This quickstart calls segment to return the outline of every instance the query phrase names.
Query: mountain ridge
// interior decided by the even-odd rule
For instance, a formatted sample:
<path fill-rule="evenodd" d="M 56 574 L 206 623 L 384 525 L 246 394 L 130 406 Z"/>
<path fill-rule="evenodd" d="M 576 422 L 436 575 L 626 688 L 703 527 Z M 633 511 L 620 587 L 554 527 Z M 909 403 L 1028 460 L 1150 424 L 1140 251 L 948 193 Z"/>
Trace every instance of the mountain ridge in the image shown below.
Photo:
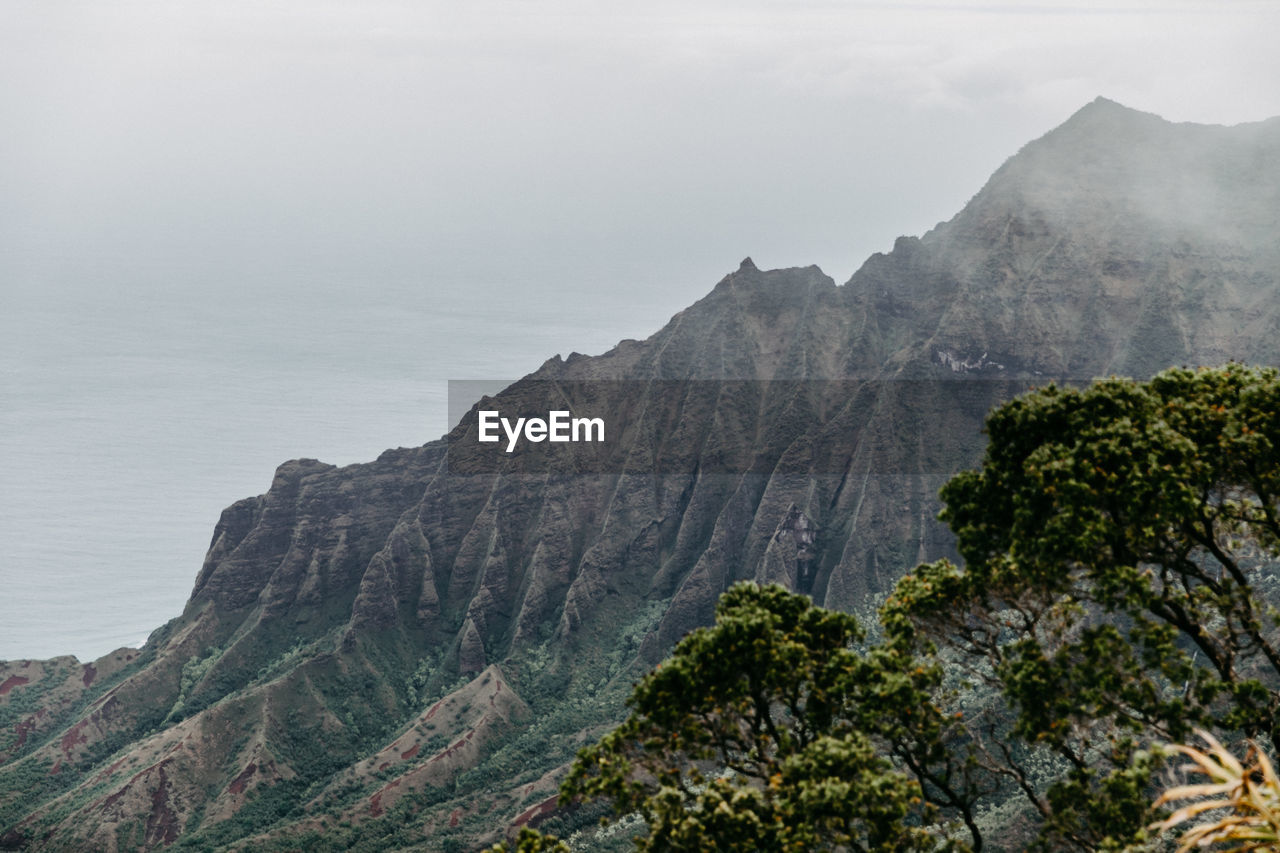
<path fill-rule="evenodd" d="M 990 406 L 1035 382 L 1085 380 L 1110 371 L 1146 375 L 1171 363 L 1280 362 L 1280 263 L 1272 240 L 1280 199 L 1280 119 L 1232 128 L 1173 124 L 1099 98 L 1006 161 L 955 217 L 868 259 L 843 286 L 814 266 L 761 271 L 750 258 L 644 341 L 624 341 L 602 355 L 555 357 L 493 398 L 494 406 L 546 412 L 549 402 L 610 412 L 623 426 L 615 444 L 546 460 L 480 458 L 466 417 L 444 439 L 340 468 L 309 459 L 281 464 L 267 492 L 224 509 L 183 614 L 156 631 L 142 650 L 121 650 L 87 665 L 71 660 L 0 663 L 0 799 L 0 844 L 41 849 L 335 845 L 378 837 L 401 845 L 484 842 L 523 821 L 591 822 L 547 807 L 558 769 L 619 714 L 630 683 L 689 629 L 708 622 L 718 593 L 738 579 L 779 582 L 826 605 L 863 613 L 915 562 L 954 554 L 949 535 L 936 521 L 938 486 L 981 453 L 981 420 Z"/>

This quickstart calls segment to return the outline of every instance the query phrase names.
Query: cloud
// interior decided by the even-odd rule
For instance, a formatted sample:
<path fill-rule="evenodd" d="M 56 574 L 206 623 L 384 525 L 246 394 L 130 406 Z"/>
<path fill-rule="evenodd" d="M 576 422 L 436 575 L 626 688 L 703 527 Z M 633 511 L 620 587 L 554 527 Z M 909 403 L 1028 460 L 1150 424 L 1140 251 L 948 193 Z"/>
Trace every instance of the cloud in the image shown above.
<path fill-rule="evenodd" d="M 180 249 L 201 241 L 220 263 L 244 253 L 303 257 L 327 252 L 417 258 L 519 243 L 520 253 L 561 251 L 578 235 L 617 245 L 639 238 L 661 255 L 701 234 L 711 255 L 718 235 L 733 244 L 791 243 L 796 263 L 837 232 L 853 235 L 837 275 L 899 232 L 918 232 L 958 207 L 1001 159 L 1099 94 L 1179 120 L 1237 122 L 1280 113 L 1280 58 L 1267 41 L 1280 26 L 1273 4 L 1132 2 L 1119 6 L 1062 3 L 684 2 L 662 0 L 622 7 L 597 0 L 434 2 L 205 2 L 17 3 L 6 5 L 7 26 L 0 30 L 0 188 L 0 221 L 9 235 L 41 228 L 49 239 Z"/>

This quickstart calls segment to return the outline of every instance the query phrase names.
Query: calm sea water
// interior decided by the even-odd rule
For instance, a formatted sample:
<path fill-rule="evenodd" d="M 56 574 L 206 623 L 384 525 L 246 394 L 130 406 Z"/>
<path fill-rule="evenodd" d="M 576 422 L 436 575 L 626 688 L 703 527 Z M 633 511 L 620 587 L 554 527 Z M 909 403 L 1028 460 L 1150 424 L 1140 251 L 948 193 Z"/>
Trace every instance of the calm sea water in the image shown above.
<path fill-rule="evenodd" d="M 623 337 L 647 337 L 673 313 L 708 290 L 656 297 L 639 287 L 605 286 L 560 298 L 521 282 L 410 281 L 391 284 L 275 280 L 198 288 L 76 286 L 10 288 L 0 320 L 0 659 L 74 654 L 85 660 L 144 640 L 150 631 L 181 612 L 222 508 L 238 499 L 265 491 L 279 462 L 309 456 L 337 464 L 371 460 L 388 447 L 419 445 L 446 432 L 447 380 L 519 377 L 557 353 L 605 351 Z"/>

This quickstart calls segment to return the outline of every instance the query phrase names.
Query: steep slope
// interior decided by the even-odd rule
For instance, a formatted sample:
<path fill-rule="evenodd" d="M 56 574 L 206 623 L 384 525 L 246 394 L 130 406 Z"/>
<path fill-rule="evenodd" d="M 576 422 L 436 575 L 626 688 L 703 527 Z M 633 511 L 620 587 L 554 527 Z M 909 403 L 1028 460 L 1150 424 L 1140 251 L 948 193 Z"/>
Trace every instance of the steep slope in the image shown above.
<path fill-rule="evenodd" d="M 591 814 L 556 815 L 549 805 L 558 769 L 617 716 L 630 683 L 688 629 L 708 621 L 717 595 L 738 578 L 778 581 L 837 608 L 864 611 L 912 564 L 950 553 L 950 538 L 935 521 L 937 488 L 952 472 L 977 461 L 984 412 L 1030 383 L 1083 380 L 1111 372 L 1145 375 L 1171 363 L 1280 362 L 1280 120 L 1229 128 L 1173 124 L 1099 99 L 1009 160 L 956 218 L 871 259 L 841 288 L 815 268 L 762 271 L 749 261 L 646 341 L 625 341 L 603 356 L 554 358 L 483 406 L 524 415 L 564 409 L 606 417 L 609 441 L 591 445 L 533 446 L 512 454 L 477 441 L 476 407 L 444 440 L 340 469 L 305 459 L 281 465 L 269 492 L 224 510 L 185 612 L 153 635 L 142 652 L 124 651 L 82 668 L 75 660 L 6 664 L 0 682 L 0 842 L 37 849 L 133 849 L 141 847 L 409 846 L 427 836 L 433 849 L 461 849 L 523 823 L 549 820 L 565 829 L 591 822 Z"/>

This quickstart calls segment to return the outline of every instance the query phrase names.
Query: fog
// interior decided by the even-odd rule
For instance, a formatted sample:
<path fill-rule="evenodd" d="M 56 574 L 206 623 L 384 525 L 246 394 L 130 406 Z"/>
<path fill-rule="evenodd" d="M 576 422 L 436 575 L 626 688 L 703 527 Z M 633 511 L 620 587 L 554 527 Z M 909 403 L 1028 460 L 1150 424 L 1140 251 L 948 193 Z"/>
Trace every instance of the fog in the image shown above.
<path fill-rule="evenodd" d="M 816 264 L 842 283 L 868 255 L 952 216 L 1003 160 L 1099 94 L 1176 121 L 1238 123 L 1280 114 L 1280 58 L 1273 45 L 1280 14 L 1273 2 L 996 3 L 652 2 L 632 9 L 598 2 L 26 2 L 0 4 L 0 400 L 0 488 L 0 584 L 28 623 L 8 622 L 0 655 L 100 654 L 178 614 L 221 506 L 266 488 L 274 464 L 302 455 L 345 464 L 442 434 L 446 380 L 518 376 L 557 352 L 600 352 L 621 337 L 646 337 L 750 254 L 761 268 Z M 112 629 L 68 640 L 61 628 L 95 619 Z M 102 603 L 104 585 L 119 593 L 119 611 Z"/>
<path fill-rule="evenodd" d="M 229 274 L 271 268 L 377 275 L 486 274 L 524 266 L 546 290 L 596 287 L 611 269 L 641 267 L 674 310 L 745 253 L 770 266 L 816 263 L 843 282 L 867 254 L 952 215 L 1002 159 L 1099 94 L 1173 120 L 1233 123 L 1280 113 L 1273 35 L 1280 13 L 1268 3 L 1136 3 L 1101 12 L 1059 4 L 654 3 L 629 11 L 596 2 L 502 3 L 6 3 L 0 37 L 0 188 L 0 230 L 9 287 L 45 277 L 87 255 L 95 263 L 176 264 Z M 164 287 L 199 287 L 167 279 Z"/>

